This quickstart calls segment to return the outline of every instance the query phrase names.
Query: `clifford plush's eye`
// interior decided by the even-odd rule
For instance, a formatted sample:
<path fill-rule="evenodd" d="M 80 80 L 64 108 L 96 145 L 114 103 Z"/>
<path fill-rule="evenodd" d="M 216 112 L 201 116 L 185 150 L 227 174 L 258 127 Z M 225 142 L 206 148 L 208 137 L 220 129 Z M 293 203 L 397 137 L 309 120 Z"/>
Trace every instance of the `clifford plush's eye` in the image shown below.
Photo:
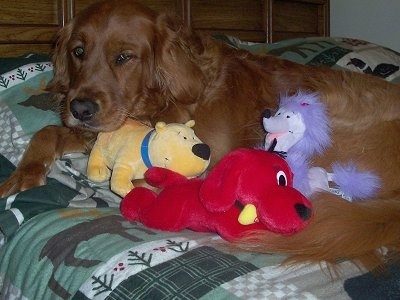
<path fill-rule="evenodd" d="M 276 176 L 277 176 L 277 182 L 279 186 L 286 186 L 287 184 L 287 179 L 286 175 L 283 171 L 279 171 Z"/>

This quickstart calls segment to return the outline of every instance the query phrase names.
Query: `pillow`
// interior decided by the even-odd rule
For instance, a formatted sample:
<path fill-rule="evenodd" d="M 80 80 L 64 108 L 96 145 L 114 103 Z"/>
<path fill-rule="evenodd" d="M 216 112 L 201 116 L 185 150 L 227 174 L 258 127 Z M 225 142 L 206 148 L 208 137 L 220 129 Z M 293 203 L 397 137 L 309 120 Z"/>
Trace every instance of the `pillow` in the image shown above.
<path fill-rule="evenodd" d="M 6 58 L 0 60 L 1 69 L 0 78 L 0 153 L 10 160 L 13 164 L 17 164 L 21 157 L 31 136 L 37 131 L 43 127 L 50 124 L 61 124 L 58 112 L 58 106 L 50 99 L 51 95 L 44 90 L 46 85 L 53 75 L 53 67 L 48 58 L 42 55 L 29 54 L 22 57 Z"/>
<path fill-rule="evenodd" d="M 290 39 L 270 44 L 266 43 L 255 43 L 242 41 L 236 38 L 228 36 L 217 36 L 216 38 L 228 42 L 231 46 L 247 50 L 253 53 L 260 54 L 273 54 L 298 63 L 310 65 L 325 65 L 335 69 L 343 69 L 375 75 L 395 83 L 400 83 L 400 73 L 399 69 L 400 63 L 400 53 L 373 43 L 356 39 L 324 37 L 314 37 Z"/>

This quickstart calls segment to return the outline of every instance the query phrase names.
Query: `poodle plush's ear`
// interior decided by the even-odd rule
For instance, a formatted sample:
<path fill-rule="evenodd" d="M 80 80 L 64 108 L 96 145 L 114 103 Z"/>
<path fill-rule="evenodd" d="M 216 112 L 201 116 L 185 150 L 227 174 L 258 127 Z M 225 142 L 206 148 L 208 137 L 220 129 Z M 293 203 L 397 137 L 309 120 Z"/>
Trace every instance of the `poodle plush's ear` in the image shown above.
<path fill-rule="evenodd" d="M 210 172 L 204 182 L 199 192 L 202 203 L 209 211 L 218 212 L 223 212 L 230 208 L 235 202 L 238 188 L 240 188 L 239 181 L 240 176 L 245 160 L 245 149 L 239 149 L 227 154 Z"/>
<path fill-rule="evenodd" d="M 156 75 L 157 85 L 168 89 L 176 101 L 183 104 L 189 104 L 194 103 L 201 94 L 204 88 L 204 76 L 196 62 L 196 58 L 192 48 L 191 41 L 184 38 L 184 28 L 175 29 L 172 20 L 165 15 L 161 14 L 157 19 L 156 29 L 157 33 L 154 43 L 154 55 Z"/>
<path fill-rule="evenodd" d="M 54 67 L 54 75 L 47 87 L 48 90 L 55 93 L 65 93 L 69 88 L 68 64 L 67 56 L 68 54 L 67 44 L 71 36 L 72 28 L 72 24 L 70 23 L 58 31 L 56 42 L 53 51 L 52 56 L 52 60 Z"/>

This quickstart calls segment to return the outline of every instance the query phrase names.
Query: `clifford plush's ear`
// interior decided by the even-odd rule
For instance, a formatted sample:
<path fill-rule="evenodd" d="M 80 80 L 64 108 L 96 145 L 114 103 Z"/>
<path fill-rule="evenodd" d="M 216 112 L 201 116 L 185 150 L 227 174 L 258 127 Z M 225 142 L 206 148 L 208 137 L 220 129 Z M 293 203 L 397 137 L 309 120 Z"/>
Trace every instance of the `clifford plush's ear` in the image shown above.
<path fill-rule="evenodd" d="M 204 206 L 210 211 L 220 212 L 225 211 L 231 207 L 235 202 L 239 185 L 239 180 L 245 159 L 246 153 L 245 149 L 238 149 L 226 155 L 210 172 L 204 182 L 200 190 L 200 198 Z"/>

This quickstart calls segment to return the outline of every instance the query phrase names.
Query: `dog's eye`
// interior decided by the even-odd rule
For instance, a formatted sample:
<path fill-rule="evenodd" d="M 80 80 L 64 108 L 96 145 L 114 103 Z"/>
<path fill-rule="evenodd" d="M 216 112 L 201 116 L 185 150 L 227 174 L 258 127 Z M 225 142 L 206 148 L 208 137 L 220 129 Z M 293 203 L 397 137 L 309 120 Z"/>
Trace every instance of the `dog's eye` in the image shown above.
<path fill-rule="evenodd" d="M 123 64 L 128 61 L 132 58 L 132 56 L 127 54 L 121 53 L 123 54 L 120 54 L 116 57 L 115 61 L 117 65 L 119 65 Z"/>
<path fill-rule="evenodd" d="M 286 186 L 287 184 L 287 180 L 286 175 L 283 171 L 279 171 L 276 176 L 277 176 L 277 182 L 279 186 Z"/>
<path fill-rule="evenodd" d="M 73 52 L 74 56 L 79 58 L 83 56 L 84 54 L 84 48 L 80 46 L 79 46 L 75 48 L 74 47 Z"/>

